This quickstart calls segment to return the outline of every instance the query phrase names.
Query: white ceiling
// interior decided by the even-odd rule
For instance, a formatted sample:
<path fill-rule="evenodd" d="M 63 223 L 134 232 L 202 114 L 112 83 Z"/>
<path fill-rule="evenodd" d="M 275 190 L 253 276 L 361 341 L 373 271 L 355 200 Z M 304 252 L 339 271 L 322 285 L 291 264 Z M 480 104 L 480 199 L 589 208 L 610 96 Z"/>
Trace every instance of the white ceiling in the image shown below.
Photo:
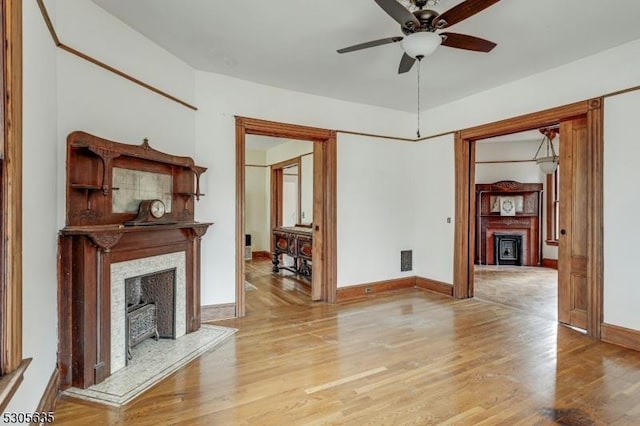
<path fill-rule="evenodd" d="M 341 55 L 336 53 L 336 49 L 380 38 L 402 35 L 398 24 L 372 0 L 134 0 L 92 0 L 97 4 L 135 29 L 196 68 L 282 88 L 351 101 L 413 112 L 416 106 L 416 70 L 399 76 L 397 70 L 402 51 L 398 43 Z M 598 52 L 640 38 L 640 0 L 597 1 L 593 0 L 504 0 L 447 30 L 483 37 L 499 44 L 489 54 L 442 47 L 422 62 L 422 108 L 437 106 Z M 443 0 L 434 8 L 440 13 L 458 4 L 462 0 Z"/>

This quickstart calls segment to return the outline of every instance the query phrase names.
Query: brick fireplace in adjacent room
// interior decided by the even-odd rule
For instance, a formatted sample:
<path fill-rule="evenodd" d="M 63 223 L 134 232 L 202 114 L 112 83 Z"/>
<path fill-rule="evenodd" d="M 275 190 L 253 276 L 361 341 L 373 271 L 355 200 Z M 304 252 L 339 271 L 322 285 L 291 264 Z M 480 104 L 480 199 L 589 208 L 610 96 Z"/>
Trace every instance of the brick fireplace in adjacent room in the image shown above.
<path fill-rule="evenodd" d="M 541 253 L 542 247 L 541 223 L 542 219 L 542 194 L 543 186 L 539 183 L 522 183 L 514 181 L 501 181 L 490 184 L 476 184 L 475 251 L 475 264 L 484 265 L 490 265 L 507 264 L 529 266 L 540 266 L 542 257 Z M 515 211 L 505 216 L 499 205 L 501 200 L 507 200 L 515 205 Z M 501 259 L 497 258 L 501 249 L 500 245 L 510 248 L 509 253 Z M 517 259 L 511 259 L 515 253 Z"/>

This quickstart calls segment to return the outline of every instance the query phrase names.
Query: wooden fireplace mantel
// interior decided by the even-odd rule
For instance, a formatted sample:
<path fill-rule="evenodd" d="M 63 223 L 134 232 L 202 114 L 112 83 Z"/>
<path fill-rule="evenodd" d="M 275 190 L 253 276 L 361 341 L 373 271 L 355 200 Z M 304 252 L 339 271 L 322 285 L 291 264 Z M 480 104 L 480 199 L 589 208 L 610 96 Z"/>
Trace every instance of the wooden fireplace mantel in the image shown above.
<path fill-rule="evenodd" d="M 501 233 L 522 235 L 522 266 L 540 266 L 542 257 L 541 252 L 541 243 L 542 199 L 543 185 L 539 183 L 523 183 L 515 181 L 508 180 L 476 185 L 476 241 L 475 264 L 496 264 L 494 252 L 494 233 Z M 514 216 L 503 216 L 495 208 L 491 201 L 500 196 L 518 197 L 521 202 Z"/>
<path fill-rule="evenodd" d="M 59 334 L 58 367 L 61 379 L 61 390 L 71 386 L 86 388 L 102 381 L 111 374 L 111 264 L 179 252 L 185 253 L 186 333 L 200 329 L 200 267 L 201 239 L 212 224 L 196 222 L 194 218 L 194 199 L 200 198 L 199 178 L 206 168 L 195 165 L 191 158 L 174 156 L 153 150 L 146 140 L 140 147 L 106 140 L 81 132 L 75 132 L 69 135 L 67 142 L 67 224 L 60 232 L 59 245 Z M 169 195 L 173 209 L 164 221 L 132 225 L 139 214 L 135 211 L 113 212 L 113 195 L 118 189 L 112 183 L 114 167 L 165 176 L 173 189 Z"/>

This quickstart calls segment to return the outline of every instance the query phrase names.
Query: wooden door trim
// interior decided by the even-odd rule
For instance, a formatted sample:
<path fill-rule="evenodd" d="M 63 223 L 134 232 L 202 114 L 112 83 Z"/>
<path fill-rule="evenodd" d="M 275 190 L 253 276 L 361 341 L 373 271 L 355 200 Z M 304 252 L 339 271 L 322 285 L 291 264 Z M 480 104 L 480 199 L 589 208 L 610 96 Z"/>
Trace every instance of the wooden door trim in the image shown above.
<path fill-rule="evenodd" d="M 294 166 L 298 166 L 298 180 L 297 184 L 298 188 L 297 216 L 296 223 L 300 223 L 301 205 L 301 156 L 290 159 L 271 165 L 271 179 L 270 186 L 271 190 L 270 199 L 271 200 L 270 211 L 271 216 L 270 219 L 271 228 L 282 225 L 283 215 L 283 197 L 284 169 Z M 273 241 L 271 242 L 271 251 L 274 252 Z"/>
<path fill-rule="evenodd" d="M 236 316 L 241 317 L 246 314 L 245 303 L 244 262 L 245 208 L 244 198 L 245 186 L 245 139 L 248 134 L 314 141 L 314 280 L 320 283 L 319 295 L 324 302 L 335 303 L 337 283 L 336 252 L 335 248 L 337 244 L 336 217 L 337 139 L 335 130 L 324 129 L 245 117 L 236 116 L 236 278 Z M 321 250 L 316 257 L 316 249 Z"/>
<path fill-rule="evenodd" d="M 604 97 L 590 100 L 587 114 L 589 170 L 587 188 L 590 195 L 588 200 L 589 222 L 592 225 L 588 227 L 588 249 L 589 261 L 587 267 L 587 276 L 590 277 L 591 283 L 588 288 L 588 297 L 589 309 L 587 319 L 587 331 L 592 338 L 600 340 L 601 336 L 601 327 L 604 320 L 603 315 L 604 264 L 603 241 L 603 235 L 604 217 L 603 213 L 604 205 L 603 173 L 604 169 L 604 138 L 603 134 L 604 116 Z"/>
<path fill-rule="evenodd" d="M 270 176 L 271 178 L 270 207 L 270 229 L 272 229 L 280 224 L 281 224 L 283 212 L 282 211 L 282 177 L 281 169 L 277 169 L 271 168 Z M 270 252 L 273 253 L 275 249 L 273 239 L 270 237 Z"/>
<path fill-rule="evenodd" d="M 475 140 L 519 132 L 538 128 L 555 124 L 562 120 L 565 120 L 586 114 L 589 109 L 590 101 L 582 101 L 576 103 L 527 114 L 462 130 L 460 132 L 462 138 L 466 140 Z"/>
<path fill-rule="evenodd" d="M 592 338 L 600 340 L 603 308 L 603 230 L 603 123 L 602 98 L 592 99 L 511 118 L 462 130 L 455 135 L 455 198 L 456 202 L 454 248 L 453 293 L 455 298 L 467 298 L 473 296 L 473 254 L 474 246 L 469 244 L 475 239 L 475 221 L 469 209 L 474 201 L 473 178 L 474 169 L 471 165 L 474 148 L 471 142 L 479 139 L 508 134 L 556 124 L 561 121 L 582 116 L 587 116 L 589 152 L 589 165 L 588 192 L 592 195 L 588 203 L 588 256 L 589 254 L 587 283 L 589 291 L 587 333 Z"/>

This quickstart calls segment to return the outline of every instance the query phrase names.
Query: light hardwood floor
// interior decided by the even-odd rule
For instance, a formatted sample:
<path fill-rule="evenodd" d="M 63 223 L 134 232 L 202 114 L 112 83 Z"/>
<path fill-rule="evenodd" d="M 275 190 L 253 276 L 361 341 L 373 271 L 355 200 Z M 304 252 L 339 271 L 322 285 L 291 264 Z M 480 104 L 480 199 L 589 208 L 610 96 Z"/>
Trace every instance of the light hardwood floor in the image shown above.
<path fill-rule="evenodd" d="M 557 322 L 558 314 L 558 287 L 557 283 L 558 277 L 557 270 L 549 268 L 536 267 L 483 265 L 474 265 L 474 294 L 477 299 L 500 303 L 522 309 L 531 314 L 540 316 Z"/>
<path fill-rule="evenodd" d="M 272 264 L 270 259 L 260 258 L 245 263 L 245 282 L 252 284 L 256 288 L 246 292 L 246 312 L 248 317 L 272 311 L 282 307 L 296 306 L 305 306 L 311 304 L 311 289 L 309 281 L 298 277 L 293 273 L 282 269 L 277 275 L 271 272 Z"/>
<path fill-rule="evenodd" d="M 84 425 L 364 425 L 419 425 L 442 424 L 473 425 L 640 425 L 640 353 L 604 343 L 595 342 L 548 319 L 509 306 L 475 300 L 458 300 L 421 290 L 405 290 L 332 305 L 313 304 L 302 297 L 285 300 L 280 294 L 271 299 L 272 307 L 250 310 L 247 317 L 216 323 L 240 329 L 224 346 L 197 359 L 118 411 L 66 400 L 60 401 L 55 413 L 57 424 Z M 250 280 L 258 289 L 247 292 L 247 304 L 271 291 L 280 293 L 281 278 Z"/>

